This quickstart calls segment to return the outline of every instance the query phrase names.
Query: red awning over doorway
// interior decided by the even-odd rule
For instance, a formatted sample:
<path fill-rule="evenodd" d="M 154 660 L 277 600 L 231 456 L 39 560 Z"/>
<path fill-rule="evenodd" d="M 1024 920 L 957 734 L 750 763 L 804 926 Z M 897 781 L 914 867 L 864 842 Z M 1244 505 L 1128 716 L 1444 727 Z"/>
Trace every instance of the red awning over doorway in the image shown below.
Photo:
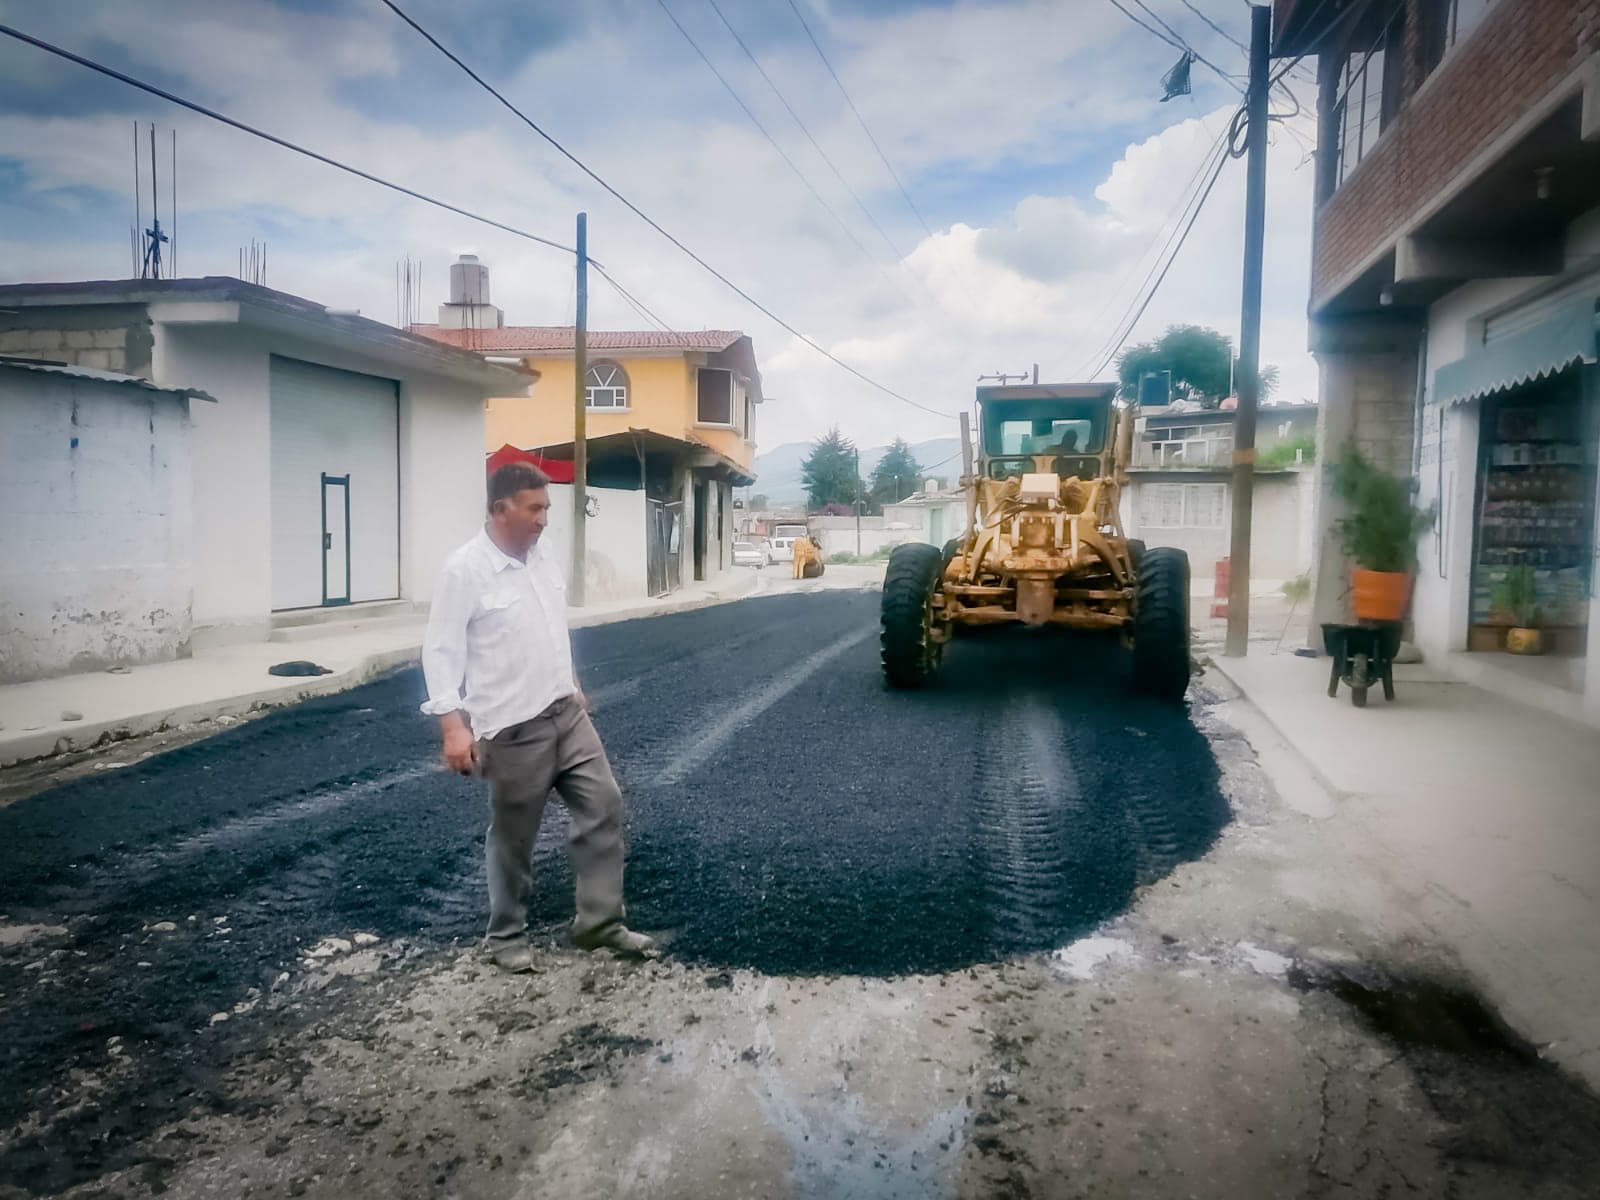
<path fill-rule="evenodd" d="M 539 468 L 555 483 L 571 484 L 575 478 L 574 462 L 555 459 L 547 459 L 537 454 L 505 444 L 498 450 L 487 456 L 486 472 L 491 474 L 502 466 L 512 462 L 526 462 Z"/>

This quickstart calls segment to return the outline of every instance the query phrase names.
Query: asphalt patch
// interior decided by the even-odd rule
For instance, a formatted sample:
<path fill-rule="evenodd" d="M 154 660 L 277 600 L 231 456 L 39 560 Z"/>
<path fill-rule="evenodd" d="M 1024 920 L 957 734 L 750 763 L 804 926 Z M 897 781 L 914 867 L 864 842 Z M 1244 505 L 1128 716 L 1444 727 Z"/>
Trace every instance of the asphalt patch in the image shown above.
<path fill-rule="evenodd" d="M 954 644 L 936 686 L 917 694 L 887 691 L 876 658 L 877 595 L 838 592 L 776 598 L 578 632 L 575 657 L 629 804 L 629 923 L 661 933 L 671 955 L 704 965 L 712 979 L 735 968 L 797 974 L 933 972 L 1060 945 L 1125 908 L 1138 888 L 1209 848 L 1229 815 L 1210 748 L 1184 712 L 1130 696 L 1125 654 L 1109 639 L 997 634 Z M 214 1025 L 212 1017 L 306 969 L 305 952 L 325 938 L 369 931 L 389 947 L 470 944 L 483 934 L 485 788 L 436 768 L 437 729 L 419 713 L 421 675 L 409 669 L 335 696 L 314 699 L 116 771 L 74 780 L 0 809 L 0 888 L 9 921 L 65 927 L 60 937 L 0 949 L 0 1009 L 9 1035 L 0 1051 L 0 1125 L 35 1129 L 0 1154 L 0 1185 L 55 1191 L 138 1162 L 143 1138 L 193 1111 L 225 1108 L 229 1065 L 254 1053 L 296 1016 L 263 1010 Z M 564 810 L 553 804 L 538 843 L 530 917 L 541 941 L 560 941 L 573 905 Z M 98 1081 L 90 1099 L 75 1080 Z"/>

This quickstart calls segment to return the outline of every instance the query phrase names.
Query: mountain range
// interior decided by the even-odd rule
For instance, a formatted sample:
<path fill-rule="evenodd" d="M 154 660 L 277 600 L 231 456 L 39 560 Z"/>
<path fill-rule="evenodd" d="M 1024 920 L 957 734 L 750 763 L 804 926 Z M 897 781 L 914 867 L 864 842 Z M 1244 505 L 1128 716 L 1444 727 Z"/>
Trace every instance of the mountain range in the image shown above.
<path fill-rule="evenodd" d="M 765 495 L 772 506 L 803 505 L 807 497 L 801 469 L 812 448 L 812 442 L 785 443 L 756 457 L 757 481 L 750 494 Z M 913 456 L 924 474 L 952 483 L 960 473 L 960 441 L 958 437 L 947 437 L 912 444 Z M 861 475 L 869 480 L 873 470 L 888 450 L 887 446 L 860 449 Z"/>

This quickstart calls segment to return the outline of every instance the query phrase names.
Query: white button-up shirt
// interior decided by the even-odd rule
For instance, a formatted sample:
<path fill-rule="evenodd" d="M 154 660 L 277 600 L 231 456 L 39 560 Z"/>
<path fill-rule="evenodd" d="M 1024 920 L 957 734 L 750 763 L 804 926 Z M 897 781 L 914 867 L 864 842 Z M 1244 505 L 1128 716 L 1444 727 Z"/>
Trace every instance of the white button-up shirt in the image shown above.
<path fill-rule="evenodd" d="M 429 698 L 421 710 L 434 716 L 465 709 L 476 737 L 483 739 L 540 714 L 554 702 L 575 693 L 564 575 L 552 549 L 542 540 L 531 548 L 524 563 L 502 552 L 484 530 L 446 559 L 433 600 L 421 655 Z"/>

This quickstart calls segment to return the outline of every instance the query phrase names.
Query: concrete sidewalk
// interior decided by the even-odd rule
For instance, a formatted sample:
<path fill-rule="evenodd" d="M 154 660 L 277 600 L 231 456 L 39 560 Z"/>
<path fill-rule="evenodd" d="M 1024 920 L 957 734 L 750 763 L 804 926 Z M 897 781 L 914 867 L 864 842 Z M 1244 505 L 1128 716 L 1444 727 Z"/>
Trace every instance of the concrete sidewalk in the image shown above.
<path fill-rule="evenodd" d="M 1247 659 L 1216 659 L 1211 670 L 1232 682 L 1327 794 L 1327 851 L 1335 857 L 1351 845 L 1384 876 L 1406 916 L 1451 953 L 1512 1026 L 1563 1065 L 1600 1087 L 1600 830 L 1600 740 L 1591 729 L 1416 667 L 1396 668 L 1397 701 L 1387 704 L 1375 688 L 1367 709 L 1355 709 L 1342 685 L 1337 701 L 1326 696 L 1330 660 L 1300 658 L 1256 644 Z M 1270 774 L 1275 748 L 1258 749 Z"/>
<path fill-rule="evenodd" d="M 418 661 L 426 616 L 404 621 L 354 622 L 317 629 L 319 635 L 290 643 L 250 643 L 206 649 L 187 659 L 132 668 L 125 674 L 97 672 L 0 687 L 0 768 L 48 756 L 86 750 L 104 741 L 117 741 L 183 725 L 231 717 L 349 688 L 393 667 Z M 656 600 L 594 604 L 569 613 L 573 629 L 683 611 L 745 598 L 761 586 L 757 572 L 740 570 L 711 583 L 693 585 Z M 266 672 L 275 663 L 304 659 L 331 669 L 330 675 L 279 678 Z"/>

